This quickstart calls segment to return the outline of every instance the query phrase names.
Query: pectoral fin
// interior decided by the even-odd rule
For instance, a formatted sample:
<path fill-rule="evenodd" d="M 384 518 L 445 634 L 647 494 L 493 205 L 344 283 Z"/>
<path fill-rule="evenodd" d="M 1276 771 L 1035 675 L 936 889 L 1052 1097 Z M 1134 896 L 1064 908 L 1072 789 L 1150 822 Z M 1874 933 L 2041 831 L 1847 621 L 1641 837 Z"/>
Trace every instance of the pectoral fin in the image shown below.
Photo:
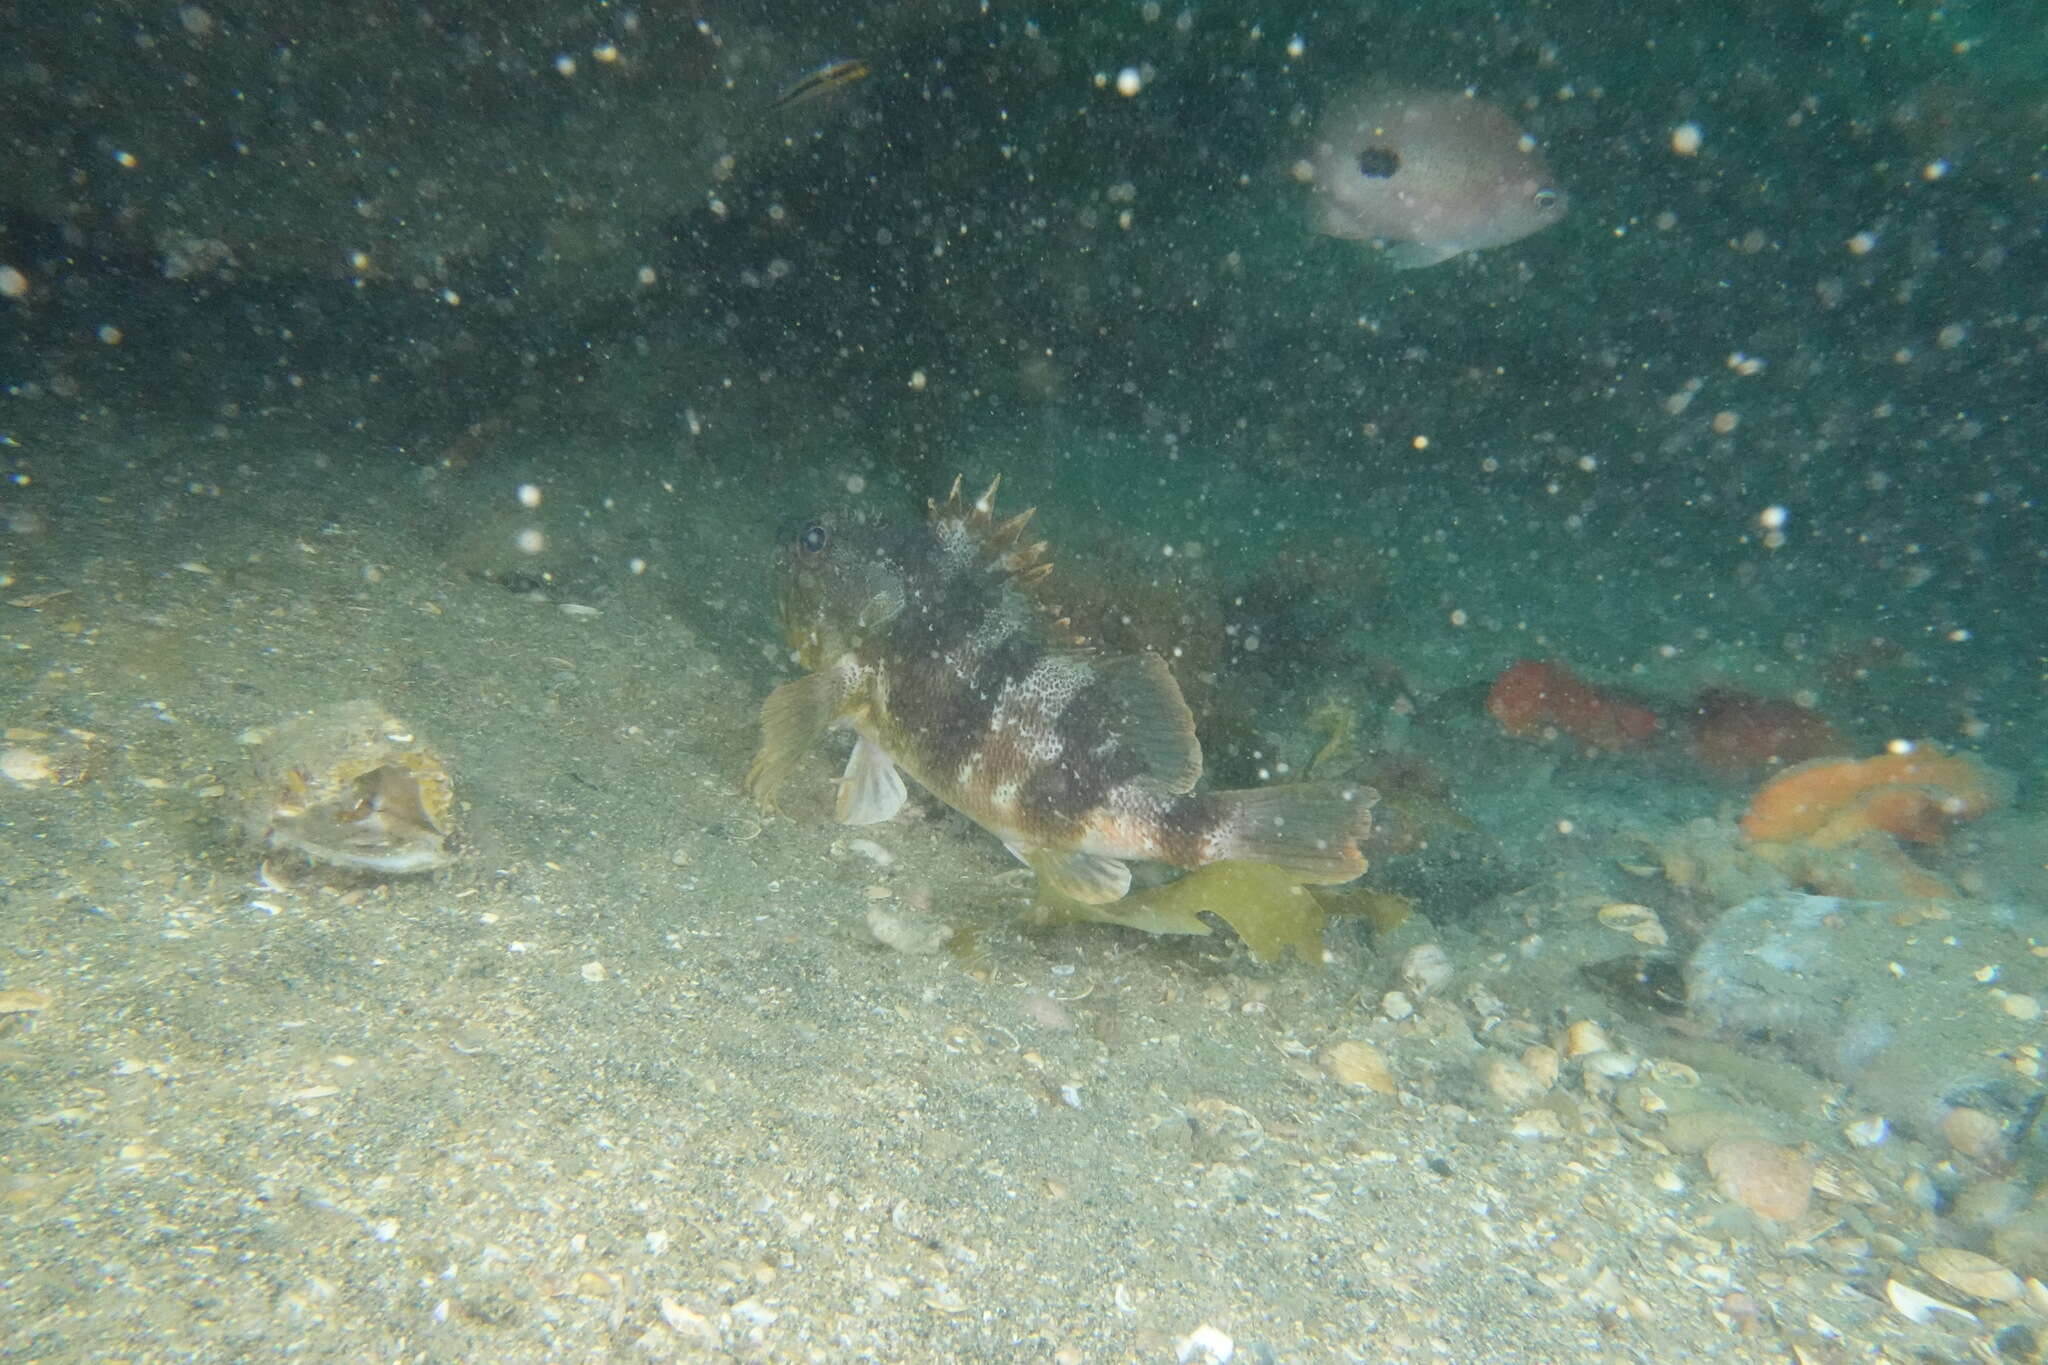
<path fill-rule="evenodd" d="M 908 799 L 905 785 L 895 763 L 881 747 L 864 736 L 857 742 L 840 782 L 835 813 L 839 822 L 855 825 L 880 823 L 894 817 Z"/>
<path fill-rule="evenodd" d="M 1119 860 L 1086 853 L 1042 850 L 1022 855 L 1037 874 L 1041 888 L 1057 896 L 1086 905 L 1099 905 L 1120 900 L 1130 888 L 1131 874 L 1128 866 Z"/>
<path fill-rule="evenodd" d="M 761 713 L 761 744 L 745 778 L 746 791 L 764 808 L 773 808 L 777 791 L 835 719 L 842 696 L 841 688 L 829 673 L 813 673 L 778 686 L 764 702 Z"/>

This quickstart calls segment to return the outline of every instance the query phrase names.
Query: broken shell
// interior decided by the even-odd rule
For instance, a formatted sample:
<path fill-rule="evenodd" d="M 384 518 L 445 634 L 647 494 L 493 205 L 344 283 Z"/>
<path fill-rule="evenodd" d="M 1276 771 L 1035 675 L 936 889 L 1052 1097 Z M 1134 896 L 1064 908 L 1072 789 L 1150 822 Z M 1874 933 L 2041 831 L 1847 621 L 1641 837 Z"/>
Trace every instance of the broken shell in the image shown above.
<path fill-rule="evenodd" d="M 1796 1220 L 1807 1211 L 1813 1190 L 1815 1163 L 1782 1146 L 1759 1138 L 1725 1138 L 1707 1149 L 1706 1163 L 1723 1194 L 1759 1216 L 1783 1222 Z"/>
<path fill-rule="evenodd" d="M 1813 1185 L 1816 1192 L 1828 1198 L 1844 1202 L 1877 1207 L 1882 1201 L 1874 1185 L 1859 1173 L 1852 1169 L 1825 1161 L 1816 1163 Z"/>
<path fill-rule="evenodd" d="M 1668 935 L 1654 910 L 1647 906 L 1634 903 L 1610 903 L 1601 907 L 1597 912 L 1598 921 L 1615 932 L 1625 933 L 1639 943 L 1653 947 L 1662 947 L 1668 945 Z"/>
<path fill-rule="evenodd" d="M 1951 1247 L 1929 1247 L 1921 1250 L 1915 1258 L 1920 1267 L 1949 1286 L 1974 1299 L 1995 1303 L 2011 1302 L 2021 1297 L 2025 1291 L 2022 1281 L 2012 1270 L 1983 1255 Z"/>
<path fill-rule="evenodd" d="M 1853 1147 L 1864 1148 L 1878 1145 L 1886 1141 L 1889 1135 L 1888 1121 L 1882 1116 L 1868 1116 L 1846 1125 L 1843 1131 L 1846 1139 Z"/>
<path fill-rule="evenodd" d="M 1403 979 L 1417 996 L 1427 996 L 1438 990 L 1452 978 L 1453 970 L 1447 955 L 1438 944 L 1426 943 L 1410 949 L 1404 957 L 1401 972 Z"/>
<path fill-rule="evenodd" d="M 1604 1031 L 1598 1024 L 1588 1020 L 1580 1020 L 1569 1025 L 1565 1032 L 1563 1054 L 1566 1058 L 1575 1059 L 1612 1049 L 1612 1045 Z"/>
<path fill-rule="evenodd" d="M 1923 1325 L 1929 1323 L 1937 1313 L 1951 1314 L 1973 1323 L 1977 1321 L 1975 1315 L 1963 1309 L 1933 1298 L 1896 1280 L 1887 1280 L 1885 1288 L 1887 1297 L 1896 1311 L 1913 1323 Z"/>
<path fill-rule="evenodd" d="M 1414 1013 L 1413 1003 L 1404 991 L 1394 990 L 1386 993 L 1381 1000 L 1381 1011 L 1387 1019 L 1397 1022 L 1411 1017 Z"/>
<path fill-rule="evenodd" d="M 1699 1086 L 1700 1078 L 1696 1070 L 1687 1064 L 1666 1058 L 1654 1058 L 1647 1063 L 1648 1076 L 1651 1080 L 1675 1089 L 1693 1089 Z"/>
<path fill-rule="evenodd" d="M 1355 1039 L 1334 1044 L 1323 1052 L 1321 1060 L 1324 1070 L 1342 1084 L 1361 1087 L 1380 1094 L 1394 1094 L 1396 1089 L 1394 1074 L 1384 1054 L 1370 1044 Z"/>
<path fill-rule="evenodd" d="M 317 862 L 392 875 L 430 871 L 453 861 L 445 843 L 453 825 L 453 783 L 441 761 L 427 749 L 415 746 L 411 732 L 372 701 L 356 701 L 314 710 L 276 727 L 250 749 L 255 772 L 243 803 L 242 820 L 250 835 L 269 847 L 294 849 Z"/>

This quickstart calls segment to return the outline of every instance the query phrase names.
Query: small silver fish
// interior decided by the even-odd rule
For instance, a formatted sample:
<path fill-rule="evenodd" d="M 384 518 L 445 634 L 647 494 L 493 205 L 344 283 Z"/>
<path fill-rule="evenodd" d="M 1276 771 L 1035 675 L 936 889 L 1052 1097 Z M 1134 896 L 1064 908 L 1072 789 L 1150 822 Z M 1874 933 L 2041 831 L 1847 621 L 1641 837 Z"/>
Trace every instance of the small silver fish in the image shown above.
<path fill-rule="evenodd" d="M 1314 229 L 1328 236 L 1376 244 L 1397 269 L 1432 266 L 1464 253 L 1512 243 L 1558 222 L 1567 212 L 1567 199 L 1532 140 L 1498 109 L 1463 92 L 1422 92 L 1373 86 L 1333 101 L 1319 124 L 1309 165 L 1314 187 Z"/>
<path fill-rule="evenodd" d="M 872 67 L 861 59 L 836 59 L 817 67 L 796 80 L 779 94 L 771 108 L 781 110 L 805 103 L 852 85 L 870 75 Z"/>

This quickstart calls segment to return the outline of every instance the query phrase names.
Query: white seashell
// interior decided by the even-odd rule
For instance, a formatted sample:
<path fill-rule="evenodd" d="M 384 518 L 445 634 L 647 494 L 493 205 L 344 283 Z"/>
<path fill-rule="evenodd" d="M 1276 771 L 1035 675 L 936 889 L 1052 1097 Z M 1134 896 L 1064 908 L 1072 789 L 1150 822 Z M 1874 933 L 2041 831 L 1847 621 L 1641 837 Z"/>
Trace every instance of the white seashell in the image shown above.
<path fill-rule="evenodd" d="M 1662 947 L 1668 944 L 1668 935 L 1655 911 L 1644 905 L 1632 903 L 1611 903 L 1600 907 L 1596 916 L 1603 925 L 1617 932 L 1625 933 L 1638 942 L 1650 947 Z"/>
<path fill-rule="evenodd" d="M 1414 1013 L 1413 1003 L 1404 991 L 1388 991 L 1381 1001 L 1381 1011 L 1387 1019 L 1398 1022 L 1410 1018 Z"/>
<path fill-rule="evenodd" d="M 1434 943 L 1425 943 L 1410 949 L 1404 957 L 1401 972 L 1403 980 L 1419 996 L 1427 996 L 1442 988 L 1452 977 L 1453 969 L 1447 955 L 1441 947 Z"/>
<path fill-rule="evenodd" d="M 1913 1323 L 1923 1325 L 1929 1323 L 1937 1313 L 1948 1313 L 1972 1323 L 1979 1321 L 1975 1315 L 1963 1309 L 1941 1301 L 1901 1283 L 1895 1279 L 1887 1280 L 1885 1288 L 1887 1297 L 1896 1311 Z"/>
<path fill-rule="evenodd" d="M 1204 1323 L 1177 1344 L 1176 1358 L 1179 1365 L 1226 1365 L 1234 1355 L 1234 1342 L 1230 1336 Z"/>
<path fill-rule="evenodd" d="M 1868 1116 L 1847 1125 L 1843 1131 L 1846 1139 L 1853 1147 L 1864 1148 L 1878 1146 L 1889 1138 L 1889 1122 L 1882 1116 Z"/>

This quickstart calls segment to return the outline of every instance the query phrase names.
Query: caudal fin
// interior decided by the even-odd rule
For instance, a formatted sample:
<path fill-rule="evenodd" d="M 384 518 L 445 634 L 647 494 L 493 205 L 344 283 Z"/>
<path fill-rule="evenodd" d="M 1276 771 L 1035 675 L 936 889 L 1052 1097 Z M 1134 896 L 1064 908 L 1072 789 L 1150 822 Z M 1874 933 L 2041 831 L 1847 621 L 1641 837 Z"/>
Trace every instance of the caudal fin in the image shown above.
<path fill-rule="evenodd" d="M 1372 828 L 1371 809 L 1379 794 L 1371 788 L 1357 783 L 1307 783 L 1211 793 L 1207 798 L 1219 815 L 1211 839 L 1212 858 L 1255 861 L 1277 867 L 1313 884 L 1348 882 L 1364 873 L 1368 865 L 1357 844 Z"/>

